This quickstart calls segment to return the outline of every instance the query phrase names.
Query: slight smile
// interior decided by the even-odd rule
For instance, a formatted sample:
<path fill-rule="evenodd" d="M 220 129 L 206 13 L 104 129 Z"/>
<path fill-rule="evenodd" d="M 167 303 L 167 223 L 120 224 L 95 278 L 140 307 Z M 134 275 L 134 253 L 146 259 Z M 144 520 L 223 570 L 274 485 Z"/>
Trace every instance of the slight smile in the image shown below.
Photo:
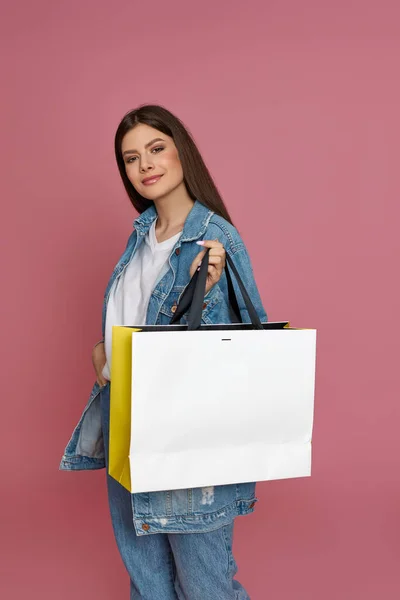
<path fill-rule="evenodd" d="M 154 176 L 146 178 L 142 180 L 142 184 L 147 185 L 151 185 L 157 182 L 162 176 L 163 175 L 158 175 L 160 176 Z"/>

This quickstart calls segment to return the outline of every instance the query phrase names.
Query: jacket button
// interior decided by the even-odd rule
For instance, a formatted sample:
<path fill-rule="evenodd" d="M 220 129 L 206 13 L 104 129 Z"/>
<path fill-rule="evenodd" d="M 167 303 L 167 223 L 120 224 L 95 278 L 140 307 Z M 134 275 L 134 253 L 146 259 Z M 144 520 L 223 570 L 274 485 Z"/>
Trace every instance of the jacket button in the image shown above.
<path fill-rule="evenodd" d="M 171 312 L 174 314 L 175 313 L 177 309 L 177 305 L 175 303 L 171 308 Z"/>
<path fill-rule="evenodd" d="M 205 303 L 207 302 L 203 303 L 203 308 L 202 306 L 203 310 L 207 307 L 207 303 Z"/>
<path fill-rule="evenodd" d="M 177 256 L 180 254 L 180 248 L 176 248 L 175 253 Z"/>
<path fill-rule="evenodd" d="M 148 523 L 144 523 L 142 524 L 142 528 L 144 531 L 148 531 L 150 529 L 150 525 L 146 524 Z"/>
<path fill-rule="evenodd" d="M 252 502 L 249 506 L 250 509 L 254 508 L 255 504 L 255 502 Z"/>

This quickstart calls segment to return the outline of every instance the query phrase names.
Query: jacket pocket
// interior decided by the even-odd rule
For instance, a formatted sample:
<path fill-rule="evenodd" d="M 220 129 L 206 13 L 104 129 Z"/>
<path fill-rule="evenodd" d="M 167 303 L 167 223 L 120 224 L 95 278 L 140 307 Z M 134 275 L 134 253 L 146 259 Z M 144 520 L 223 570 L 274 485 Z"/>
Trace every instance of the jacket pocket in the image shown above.
<path fill-rule="evenodd" d="M 205 297 L 203 307 L 202 322 L 206 324 L 213 324 L 227 321 L 220 321 L 221 315 L 219 314 L 224 303 L 222 303 L 223 297 L 220 289 L 218 285 L 215 285 Z M 165 299 L 161 306 L 158 323 L 163 325 L 168 323 L 175 313 L 182 294 L 186 287 L 187 286 L 175 286 Z M 187 324 L 187 313 L 181 319 L 181 324 Z"/>
<path fill-rule="evenodd" d="M 160 315 L 164 316 L 164 319 L 159 317 L 160 324 L 168 324 L 171 319 L 175 313 L 180 298 L 186 286 L 175 286 L 168 295 L 165 299 L 161 306 L 160 311 Z M 186 316 L 185 314 L 181 319 L 181 323 L 187 323 Z M 166 316 L 169 319 L 165 319 Z M 166 323 L 163 322 L 166 321 Z"/>

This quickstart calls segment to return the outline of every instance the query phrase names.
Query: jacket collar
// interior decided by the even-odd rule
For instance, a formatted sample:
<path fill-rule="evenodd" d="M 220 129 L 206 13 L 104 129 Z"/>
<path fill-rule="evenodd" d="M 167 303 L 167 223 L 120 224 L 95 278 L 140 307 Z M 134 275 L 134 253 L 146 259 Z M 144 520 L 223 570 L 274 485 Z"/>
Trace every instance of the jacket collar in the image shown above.
<path fill-rule="evenodd" d="M 196 200 L 191 211 L 188 215 L 185 222 L 180 242 L 185 242 L 197 240 L 205 234 L 210 220 L 214 213 L 197 200 Z M 155 219 L 157 218 L 157 213 L 154 203 L 140 215 L 134 222 L 135 229 L 143 235 L 147 233 Z"/>

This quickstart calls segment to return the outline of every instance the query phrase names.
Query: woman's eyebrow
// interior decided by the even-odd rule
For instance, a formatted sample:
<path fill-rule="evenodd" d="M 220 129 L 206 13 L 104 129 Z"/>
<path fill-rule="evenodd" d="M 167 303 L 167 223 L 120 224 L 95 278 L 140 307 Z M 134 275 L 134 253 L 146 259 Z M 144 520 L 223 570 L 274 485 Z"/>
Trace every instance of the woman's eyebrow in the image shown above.
<path fill-rule="evenodd" d="M 146 149 L 154 143 L 160 141 L 164 142 L 166 140 L 164 140 L 160 138 L 156 138 L 145 144 L 145 149 Z M 127 154 L 136 153 L 140 153 L 136 150 L 127 150 L 123 152 L 123 156 L 125 156 Z"/>

